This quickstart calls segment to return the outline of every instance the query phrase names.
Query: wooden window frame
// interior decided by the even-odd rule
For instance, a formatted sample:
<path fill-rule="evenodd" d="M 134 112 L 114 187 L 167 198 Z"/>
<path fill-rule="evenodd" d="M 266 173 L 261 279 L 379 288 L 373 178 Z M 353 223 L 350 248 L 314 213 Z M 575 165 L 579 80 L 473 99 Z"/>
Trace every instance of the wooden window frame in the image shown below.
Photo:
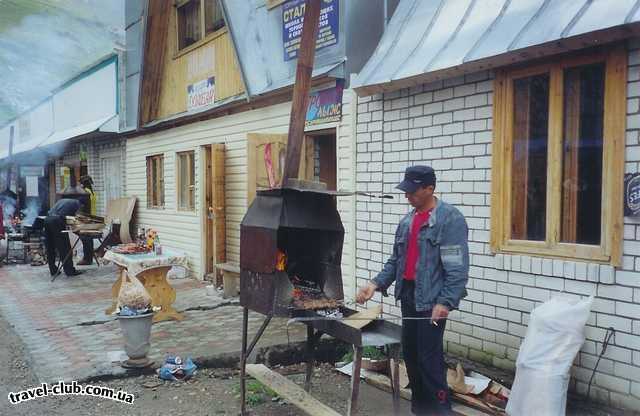
<path fill-rule="evenodd" d="M 174 59 L 183 55 L 199 47 L 222 34 L 227 32 L 226 19 L 225 22 L 225 26 L 218 29 L 207 34 L 205 24 L 205 6 L 204 4 L 205 0 L 200 0 L 199 15 L 201 36 L 199 40 L 190 45 L 180 48 L 180 30 L 178 9 L 182 8 L 189 3 L 197 0 L 182 0 L 177 2 L 174 4 L 175 24 L 176 48 Z M 218 0 L 217 5 L 222 6 Z"/>
<path fill-rule="evenodd" d="M 192 150 L 188 151 L 176 152 L 176 197 L 177 205 L 176 207 L 178 211 L 192 212 L 195 211 L 195 201 L 196 197 L 195 188 L 195 151 Z M 185 154 L 187 163 L 192 165 L 192 169 L 188 169 L 189 175 L 193 177 L 188 178 L 187 183 L 191 183 L 191 185 L 186 185 L 192 187 L 189 193 L 189 201 L 183 206 L 182 202 L 181 190 L 186 184 L 181 174 L 181 169 L 182 157 Z"/>
<path fill-rule="evenodd" d="M 164 178 L 164 155 L 162 154 L 146 156 L 147 189 L 147 207 L 154 209 L 164 209 L 165 205 Z M 155 184 L 152 172 L 152 164 L 156 164 L 156 172 L 160 172 L 158 174 L 157 182 Z"/>
<path fill-rule="evenodd" d="M 621 265 L 623 222 L 623 183 L 625 150 L 626 116 L 627 51 L 622 44 L 592 53 L 565 57 L 534 66 L 510 68 L 497 71 L 495 80 L 494 103 L 494 133 L 492 166 L 491 235 L 490 243 L 492 252 L 534 255 L 556 258 L 584 260 L 617 266 Z M 562 167 L 563 155 L 563 113 L 564 69 L 571 67 L 599 63 L 605 63 L 604 123 L 603 134 L 603 166 L 601 220 L 601 245 L 592 245 L 561 242 Z M 543 73 L 548 73 L 550 78 L 549 95 L 549 123 L 547 165 L 546 231 L 545 241 L 511 240 L 511 193 L 513 134 L 513 80 Z"/>

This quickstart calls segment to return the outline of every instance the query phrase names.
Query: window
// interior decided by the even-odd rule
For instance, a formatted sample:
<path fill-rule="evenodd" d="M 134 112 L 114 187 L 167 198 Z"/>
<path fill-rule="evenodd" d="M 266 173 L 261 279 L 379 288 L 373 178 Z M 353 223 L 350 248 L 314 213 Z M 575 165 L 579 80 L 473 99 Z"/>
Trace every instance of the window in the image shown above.
<path fill-rule="evenodd" d="M 218 0 L 187 0 L 176 6 L 177 16 L 178 46 L 178 51 L 195 44 L 206 36 L 225 27 L 225 23 L 221 6 Z"/>
<path fill-rule="evenodd" d="M 195 206 L 195 173 L 194 152 L 192 151 L 177 153 L 177 185 L 178 209 L 183 210 L 194 210 Z"/>
<path fill-rule="evenodd" d="M 493 146 L 492 247 L 494 251 L 515 252 L 607 262 L 616 265 L 620 262 L 622 218 L 621 212 L 626 103 L 626 51 L 622 48 L 612 48 L 609 52 L 571 57 L 532 67 L 502 70 L 496 74 L 494 108 L 495 137 Z"/>
<path fill-rule="evenodd" d="M 147 177 L 147 206 L 151 208 L 164 208 L 164 159 L 163 155 L 155 155 L 146 157 Z"/>

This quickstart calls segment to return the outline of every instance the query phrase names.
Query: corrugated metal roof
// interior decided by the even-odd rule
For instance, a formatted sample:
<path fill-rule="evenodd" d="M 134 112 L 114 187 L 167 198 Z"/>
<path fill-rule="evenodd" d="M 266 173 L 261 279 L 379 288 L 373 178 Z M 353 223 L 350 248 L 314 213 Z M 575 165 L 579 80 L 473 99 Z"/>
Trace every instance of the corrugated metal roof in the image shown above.
<path fill-rule="evenodd" d="M 640 14 L 640 0 L 429 0 L 401 0 L 378 47 L 352 85 L 361 95 L 429 81 L 428 74 L 433 74 L 433 80 L 531 58 L 523 53 L 528 48 L 543 46 L 559 40 L 567 40 L 566 45 L 557 44 L 547 50 L 549 54 L 589 45 L 584 42 L 578 44 L 569 42 L 573 40 L 584 40 L 587 34 L 608 29 L 613 29 L 602 36 L 591 39 L 591 44 L 597 44 L 626 37 L 639 30 Z M 623 25 L 629 25 L 626 31 L 612 31 Z M 545 50 L 539 50 L 537 56 L 545 55 Z M 491 59 L 500 56 L 507 59 Z"/>
<path fill-rule="evenodd" d="M 268 11 L 265 0 L 222 0 L 226 19 L 238 56 L 240 66 L 249 96 L 255 96 L 263 94 L 294 84 L 297 59 L 285 61 L 283 57 L 284 53 L 283 42 L 282 5 Z M 344 59 L 345 43 L 344 36 L 339 36 L 337 45 L 316 51 L 313 76 L 330 74 L 336 77 L 345 77 L 342 70 Z"/>

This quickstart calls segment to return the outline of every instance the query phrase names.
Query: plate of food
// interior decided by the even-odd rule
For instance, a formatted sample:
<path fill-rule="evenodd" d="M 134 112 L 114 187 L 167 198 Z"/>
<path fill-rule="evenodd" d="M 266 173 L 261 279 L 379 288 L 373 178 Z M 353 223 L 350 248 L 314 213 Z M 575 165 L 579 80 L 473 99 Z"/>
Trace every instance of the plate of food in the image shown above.
<path fill-rule="evenodd" d="M 145 254 L 150 252 L 146 246 L 142 246 L 135 243 L 130 243 L 126 244 L 122 244 L 117 246 L 112 247 L 110 250 L 118 254 L 129 254 L 127 255 L 136 254 Z"/>

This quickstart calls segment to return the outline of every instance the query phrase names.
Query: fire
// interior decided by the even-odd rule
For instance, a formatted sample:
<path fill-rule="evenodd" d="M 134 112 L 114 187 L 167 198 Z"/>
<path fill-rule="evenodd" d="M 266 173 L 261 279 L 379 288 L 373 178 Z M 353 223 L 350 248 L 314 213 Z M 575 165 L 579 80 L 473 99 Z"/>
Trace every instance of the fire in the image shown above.
<path fill-rule="evenodd" d="M 279 249 L 277 253 L 276 270 L 281 271 L 285 271 L 287 260 L 286 254 L 280 250 Z"/>

